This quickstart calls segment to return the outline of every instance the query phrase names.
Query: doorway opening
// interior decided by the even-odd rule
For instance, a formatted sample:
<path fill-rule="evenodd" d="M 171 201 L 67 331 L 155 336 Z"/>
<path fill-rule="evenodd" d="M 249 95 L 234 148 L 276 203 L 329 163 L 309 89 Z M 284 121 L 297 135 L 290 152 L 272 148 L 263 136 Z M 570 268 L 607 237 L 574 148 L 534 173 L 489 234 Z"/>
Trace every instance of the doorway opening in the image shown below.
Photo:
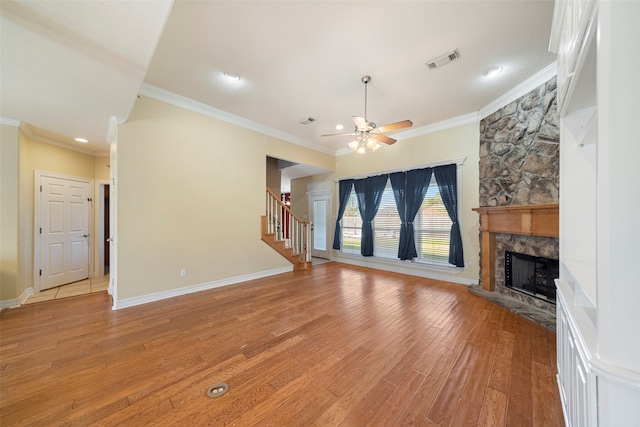
<path fill-rule="evenodd" d="M 109 275 L 110 271 L 110 218 L 110 186 L 107 180 L 98 184 L 98 194 L 96 206 L 96 227 L 97 237 L 96 242 L 97 250 L 95 276 L 100 277 Z"/>

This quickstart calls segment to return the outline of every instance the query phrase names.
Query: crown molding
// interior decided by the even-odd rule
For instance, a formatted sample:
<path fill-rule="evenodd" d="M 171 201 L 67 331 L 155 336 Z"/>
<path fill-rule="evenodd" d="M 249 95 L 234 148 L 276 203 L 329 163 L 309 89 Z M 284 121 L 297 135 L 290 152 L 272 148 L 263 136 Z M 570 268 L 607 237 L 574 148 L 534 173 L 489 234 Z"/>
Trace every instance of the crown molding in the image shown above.
<path fill-rule="evenodd" d="M 14 127 L 20 127 L 21 122 L 17 120 L 7 118 L 3 117 L 0 117 L 0 124 L 2 125 L 6 125 Z"/>
<path fill-rule="evenodd" d="M 126 120 L 120 117 L 114 116 L 110 116 L 109 123 L 107 131 L 106 140 L 110 146 L 114 141 L 115 143 L 117 139 L 118 129 L 118 125 L 124 124 Z"/>
<path fill-rule="evenodd" d="M 335 151 L 275 129 L 225 111 L 216 108 L 203 103 L 146 83 L 141 86 L 140 94 L 178 107 L 220 120 L 269 136 L 276 138 L 301 146 L 330 155 L 336 155 Z"/>
<path fill-rule="evenodd" d="M 334 151 L 294 136 L 208 105 L 149 84 L 145 83 L 141 87 L 140 94 L 182 108 L 214 118 L 298 145 L 331 155 L 340 156 L 354 153 L 347 147 Z M 538 87 L 557 75 L 557 62 L 554 62 L 495 100 L 480 109 L 480 110 L 395 134 L 394 138 L 398 140 L 408 139 L 449 129 L 479 121 Z"/>
<path fill-rule="evenodd" d="M 554 62 L 549 65 L 511 90 L 479 110 L 479 119 L 481 120 L 499 110 L 505 106 L 545 83 L 553 77 L 557 75 L 557 62 Z"/>
<path fill-rule="evenodd" d="M 109 153 L 99 152 L 94 151 L 85 149 L 60 142 L 53 139 L 41 136 L 33 133 L 30 127 L 26 123 L 22 123 L 19 127 L 29 139 L 55 146 L 69 150 L 78 152 L 95 157 L 100 157 L 109 156 Z"/>
<path fill-rule="evenodd" d="M 397 133 L 393 137 L 398 140 L 412 138 L 418 136 L 429 134 L 476 122 L 479 120 L 478 112 L 473 112 L 467 114 L 455 117 L 438 122 L 401 132 Z"/>

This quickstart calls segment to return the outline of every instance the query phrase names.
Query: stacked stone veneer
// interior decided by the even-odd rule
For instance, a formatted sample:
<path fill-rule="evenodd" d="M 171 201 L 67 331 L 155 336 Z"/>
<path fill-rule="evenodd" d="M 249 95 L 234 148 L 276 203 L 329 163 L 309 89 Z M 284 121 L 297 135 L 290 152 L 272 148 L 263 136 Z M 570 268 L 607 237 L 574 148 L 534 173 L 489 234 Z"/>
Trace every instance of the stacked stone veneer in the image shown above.
<path fill-rule="evenodd" d="M 559 201 L 559 120 L 556 103 L 556 77 L 480 121 L 480 151 L 479 155 L 480 207 L 555 203 Z"/>
<path fill-rule="evenodd" d="M 479 207 L 557 203 L 559 199 L 559 121 L 556 102 L 556 77 L 483 119 L 480 123 Z M 511 289 L 504 286 L 504 252 L 509 251 L 555 259 L 559 259 L 559 240 L 555 238 L 506 234 L 496 234 L 496 291 L 530 305 L 555 313 L 554 305 Z"/>

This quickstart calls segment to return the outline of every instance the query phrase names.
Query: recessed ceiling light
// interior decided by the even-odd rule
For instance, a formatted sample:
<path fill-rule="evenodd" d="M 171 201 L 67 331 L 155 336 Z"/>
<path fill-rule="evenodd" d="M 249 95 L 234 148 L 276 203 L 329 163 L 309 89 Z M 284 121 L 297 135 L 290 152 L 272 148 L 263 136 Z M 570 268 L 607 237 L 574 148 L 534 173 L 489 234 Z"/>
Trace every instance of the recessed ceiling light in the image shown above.
<path fill-rule="evenodd" d="M 345 128 L 344 127 L 342 124 L 338 124 L 336 127 L 337 130 L 341 130 Z"/>
<path fill-rule="evenodd" d="M 224 75 L 227 79 L 234 81 L 238 81 L 241 79 L 240 75 L 232 73 L 229 73 L 225 72 Z"/>
<path fill-rule="evenodd" d="M 75 141 L 82 143 L 88 143 L 88 140 L 85 138 L 78 137 L 74 139 L 76 140 Z"/>
<path fill-rule="evenodd" d="M 489 77 L 494 77 L 501 73 L 503 70 L 503 68 L 499 66 L 495 66 L 488 69 L 484 74 L 484 76 Z"/>

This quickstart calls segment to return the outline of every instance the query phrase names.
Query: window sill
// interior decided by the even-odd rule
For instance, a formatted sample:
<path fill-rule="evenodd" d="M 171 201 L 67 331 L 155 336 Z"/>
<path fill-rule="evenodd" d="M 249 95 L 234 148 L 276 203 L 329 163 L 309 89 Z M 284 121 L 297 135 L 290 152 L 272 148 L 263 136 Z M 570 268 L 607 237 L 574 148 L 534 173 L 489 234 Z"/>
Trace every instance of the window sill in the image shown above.
<path fill-rule="evenodd" d="M 343 262 L 349 264 L 395 272 L 440 280 L 444 280 L 467 285 L 473 284 L 473 282 L 466 279 L 459 279 L 454 276 L 466 269 L 454 266 L 434 264 L 421 261 L 404 261 L 388 259 L 376 257 L 364 257 L 359 254 L 344 253 L 339 251 L 333 250 L 332 261 Z"/>

